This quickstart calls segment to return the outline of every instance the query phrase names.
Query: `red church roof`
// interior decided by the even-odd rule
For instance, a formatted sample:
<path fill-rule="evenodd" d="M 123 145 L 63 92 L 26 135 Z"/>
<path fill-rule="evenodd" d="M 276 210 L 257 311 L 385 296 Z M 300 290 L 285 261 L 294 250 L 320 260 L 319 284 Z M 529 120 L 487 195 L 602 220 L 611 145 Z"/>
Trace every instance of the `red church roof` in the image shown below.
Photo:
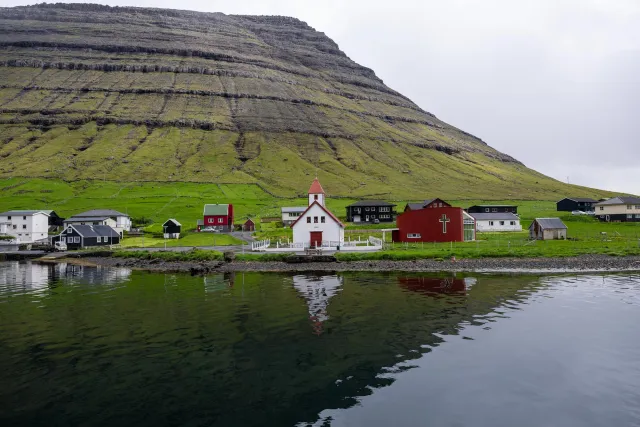
<path fill-rule="evenodd" d="M 309 190 L 308 194 L 325 194 L 324 190 L 319 182 L 318 178 L 315 178 Z"/>

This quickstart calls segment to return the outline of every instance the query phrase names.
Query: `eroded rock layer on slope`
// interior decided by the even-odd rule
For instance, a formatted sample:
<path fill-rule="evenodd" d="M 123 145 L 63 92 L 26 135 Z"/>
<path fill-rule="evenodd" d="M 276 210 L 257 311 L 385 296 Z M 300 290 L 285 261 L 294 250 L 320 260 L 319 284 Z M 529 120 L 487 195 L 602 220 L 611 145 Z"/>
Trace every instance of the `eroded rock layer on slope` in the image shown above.
<path fill-rule="evenodd" d="M 547 192 L 558 183 L 528 169 L 508 155 L 498 152 L 476 137 L 443 122 L 384 84 L 373 71 L 350 60 L 329 37 L 296 19 L 287 17 L 241 16 L 158 9 L 122 8 L 83 4 L 52 4 L 0 9 L 0 176 L 24 175 L 61 177 L 70 179 L 89 178 L 98 171 L 124 179 L 261 182 L 274 189 L 298 191 L 301 184 L 294 174 L 320 172 L 344 194 L 390 194 L 400 189 L 412 194 L 434 184 L 470 193 L 488 179 L 502 184 L 505 195 L 537 182 Z"/>

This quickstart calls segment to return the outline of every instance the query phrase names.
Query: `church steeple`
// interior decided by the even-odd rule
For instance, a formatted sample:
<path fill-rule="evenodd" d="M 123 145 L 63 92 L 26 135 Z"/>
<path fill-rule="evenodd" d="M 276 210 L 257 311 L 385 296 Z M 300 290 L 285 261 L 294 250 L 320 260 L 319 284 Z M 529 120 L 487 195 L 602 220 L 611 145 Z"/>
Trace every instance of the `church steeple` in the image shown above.
<path fill-rule="evenodd" d="M 323 206 L 325 205 L 325 193 L 317 177 L 316 177 L 313 182 L 309 190 L 308 195 L 309 206 L 316 201 Z"/>

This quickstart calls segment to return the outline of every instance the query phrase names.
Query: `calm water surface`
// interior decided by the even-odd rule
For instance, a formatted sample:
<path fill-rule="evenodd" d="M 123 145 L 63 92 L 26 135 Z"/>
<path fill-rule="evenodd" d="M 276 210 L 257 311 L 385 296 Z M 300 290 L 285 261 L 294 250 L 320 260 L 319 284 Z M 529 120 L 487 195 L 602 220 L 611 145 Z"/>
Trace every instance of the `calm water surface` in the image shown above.
<path fill-rule="evenodd" d="M 449 276 L 408 273 L 270 274 L 253 273 L 199 277 L 104 268 L 0 262 L 0 425 L 5 426 L 530 426 L 640 426 L 640 275 L 557 277 L 466 275 Z"/>

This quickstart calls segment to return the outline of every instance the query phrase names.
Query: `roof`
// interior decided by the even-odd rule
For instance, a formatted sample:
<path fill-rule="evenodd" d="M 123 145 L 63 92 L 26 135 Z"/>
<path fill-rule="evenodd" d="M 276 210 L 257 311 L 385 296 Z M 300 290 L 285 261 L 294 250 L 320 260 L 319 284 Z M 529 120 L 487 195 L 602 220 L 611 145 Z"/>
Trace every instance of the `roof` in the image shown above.
<path fill-rule="evenodd" d="M 70 225 L 68 226 L 76 230 L 81 236 L 86 238 L 93 237 L 120 237 L 119 233 L 109 226 L 105 225 Z"/>
<path fill-rule="evenodd" d="M 343 228 L 346 226 L 330 211 L 322 205 L 317 201 L 315 201 L 310 205 L 309 205 L 301 215 L 292 223 L 290 227 L 292 228 L 304 217 L 304 213 L 305 213 L 309 210 L 315 205 L 319 206 L 322 210 L 323 210 L 332 218 Z"/>
<path fill-rule="evenodd" d="M 203 215 L 206 216 L 213 216 L 228 215 L 229 208 L 229 204 L 206 204 L 204 207 Z"/>
<path fill-rule="evenodd" d="M 81 217 L 120 217 L 129 217 L 128 215 L 115 210 L 109 209 L 94 209 L 96 210 L 91 210 L 77 214 L 70 218 Z"/>
<path fill-rule="evenodd" d="M 65 223 L 73 222 L 92 221 L 99 221 L 103 220 L 110 219 L 110 217 L 85 217 L 75 216 L 62 221 Z"/>
<path fill-rule="evenodd" d="M 419 210 L 424 208 L 424 204 L 422 203 L 409 203 L 405 206 L 407 207 L 411 210 Z"/>
<path fill-rule="evenodd" d="M 12 211 L 8 211 L 1 213 L 0 212 L 0 216 L 22 215 L 24 216 L 29 215 L 33 215 L 39 213 L 41 213 L 48 216 L 48 215 L 49 214 L 44 211 L 40 210 L 10 210 Z"/>
<path fill-rule="evenodd" d="M 305 206 L 303 207 L 282 207 L 281 209 L 282 213 L 300 213 L 306 211 L 307 207 Z"/>
<path fill-rule="evenodd" d="M 489 220 L 512 220 L 510 221 L 521 220 L 518 216 L 510 212 L 504 212 L 502 213 L 469 213 L 469 215 L 473 217 L 476 221 Z"/>
<path fill-rule="evenodd" d="M 567 197 L 561 200 L 569 200 L 581 203 L 597 203 L 597 200 L 590 198 L 569 197 Z"/>
<path fill-rule="evenodd" d="M 567 226 L 558 218 L 537 218 L 532 222 L 532 226 L 536 221 L 542 229 L 567 229 Z"/>
<path fill-rule="evenodd" d="M 168 224 L 166 223 L 172 222 L 176 225 L 178 226 L 182 226 L 181 225 L 176 219 L 169 219 L 162 225 L 165 226 Z"/>
<path fill-rule="evenodd" d="M 248 218 L 245 222 L 244 224 L 250 223 L 255 224 L 255 222 L 250 218 Z"/>
<path fill-rule="evenodd" d="M 628 204 L 635 204 L 640 205 L 640 198 L 636 197 L 628 196 L 618 196 L 613 198 L 597 203 L 597 205 L 607 205 Z"/>
<path fill-rule="evenodd" d="M 379 206 L 392 207 L 397 205 L 385 201 L 377 200 L 362 200 L 349 205 L 347 207 L 368 206 Z"/>
<path fill-rule="evenodd" d="M 325 194 L 325 193 L 317 177 L 316 177 L 313 182 L 310 188 L 308 193 L 311 194 Z"/>
<path fill-rule="evenodd" d="M 517 207 L 517 205 L 474 205 L 469 208 L 477 207 L 480 208 L 492 208 L 509 207 Z"/>

